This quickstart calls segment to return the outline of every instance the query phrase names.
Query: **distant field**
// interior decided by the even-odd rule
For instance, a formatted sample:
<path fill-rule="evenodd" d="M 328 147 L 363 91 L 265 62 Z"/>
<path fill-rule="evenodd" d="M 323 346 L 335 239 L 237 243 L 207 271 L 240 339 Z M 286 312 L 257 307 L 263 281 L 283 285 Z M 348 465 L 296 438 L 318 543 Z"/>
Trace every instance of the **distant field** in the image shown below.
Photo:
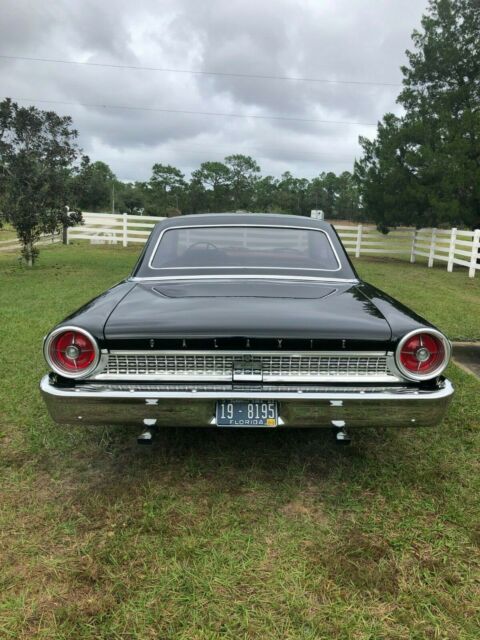
<path fill-rule="evenodd" d="M 9 224 L 4 224 L 3 227 L 0 227 L 0 242 L 3 240 L 8 240 L 15 239 L 17 236 L 15 231 L 11 225 Z"/>
<path fill-rule="evenodd" d="M 0 254 L 0 372 L 2 395 L 0 410 L 0 638 L 56 640 L 171 640 L 334 640 L 478 640 L 480 557 L 479 459 L 480 447 L 480 382 L 452 365 L 448 373 L 458 389 L 450 413 L 441 428 L 429 430 L 366 430 L 356 433 L 351 448 L 336 448 L 326 432 L 165 430 L 151 449 L 136 447 L 133 429 L 62 427 L 51 422 L 39 397 L 38 382 L 46 368 L 41 355 L 41 339 L 56 321 L 128 273 L 141 248 L 79 245 L 42 248 L 39 264 L 32 271 L 19 266 L 15 254 Z M 480 278 L 469 279 L 465 270 L 430 269 L 396 260 L 362 258 L 355 263 L 361 275 L 424 314 L 454 338 L 480 338 Z"/>

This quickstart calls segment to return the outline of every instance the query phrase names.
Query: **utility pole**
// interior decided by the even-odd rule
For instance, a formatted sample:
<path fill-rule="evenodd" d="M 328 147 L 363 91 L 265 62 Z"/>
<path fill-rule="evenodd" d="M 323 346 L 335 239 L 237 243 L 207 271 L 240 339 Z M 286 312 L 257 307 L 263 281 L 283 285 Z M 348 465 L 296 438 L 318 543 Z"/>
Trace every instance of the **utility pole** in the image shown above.
<path fill-rule="evenodd" d="M 112 214 L 116 213 L 115 212 L 115 184 L 113 181 L 112 186 Z"/>

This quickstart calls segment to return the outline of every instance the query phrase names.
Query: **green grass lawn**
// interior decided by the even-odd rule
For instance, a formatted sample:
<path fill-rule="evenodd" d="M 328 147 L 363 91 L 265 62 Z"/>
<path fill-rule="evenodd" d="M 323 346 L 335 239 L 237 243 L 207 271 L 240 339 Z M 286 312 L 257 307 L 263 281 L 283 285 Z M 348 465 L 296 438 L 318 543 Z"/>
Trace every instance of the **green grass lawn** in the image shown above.
<path fill-rule="evenodd" d="M 128 273 L 140 248 L 74 246 L 44 248 L 34 270 L 19 267 L 14 254 L 0 255 L 0 639 L 214 639 L 369 640 L 478 639 L 480 635 L 479 381 L 453 366 L 448 371 L 458 390 L 447 419 L 439 428 L 430 430 L 365 430 L 357 433 L 350 448 L 337 448 L 325 432 L 164 430 L 152 448 L 136 447 L 133 429 L 62 427 L 51 422 L 39 397 L 38 382 L 46 368 L 41 355 L 41 338 L 61 317 Z M 480 278 L 469 280 L 465 269 L 447 272 L 387 259 L 360 259 L 356 264 L 363 277 L 404 301 L 455 338 L 480 339 Z"/>

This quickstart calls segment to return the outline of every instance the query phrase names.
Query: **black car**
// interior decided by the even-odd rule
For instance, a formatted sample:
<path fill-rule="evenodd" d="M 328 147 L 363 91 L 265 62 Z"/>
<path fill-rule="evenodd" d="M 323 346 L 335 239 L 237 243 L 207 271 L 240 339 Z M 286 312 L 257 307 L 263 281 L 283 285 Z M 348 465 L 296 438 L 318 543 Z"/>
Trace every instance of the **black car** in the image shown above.
<path fill-rule="evenodd" d="M 333 226 L 324 222 L 295 216 L 264 214 L 206 214 L 167 219 L 156 225 L 131 276 L 100 295 L 60 323 L 44 340 L 44 354 L 52 371 L 41 380 L 41 390 L 53 419 L 59 423 L 106 424 L 139 424 L 149 437 L 155 427 L 333 427 L 339 440 L 348 440 L 347 428 L 367 426 L 431 426 L 441 421 L 454 391 L 450 382 L 441 376 L 450 358 L 450 343 L 440 331 L 403 305 L 358 277 Z"/>

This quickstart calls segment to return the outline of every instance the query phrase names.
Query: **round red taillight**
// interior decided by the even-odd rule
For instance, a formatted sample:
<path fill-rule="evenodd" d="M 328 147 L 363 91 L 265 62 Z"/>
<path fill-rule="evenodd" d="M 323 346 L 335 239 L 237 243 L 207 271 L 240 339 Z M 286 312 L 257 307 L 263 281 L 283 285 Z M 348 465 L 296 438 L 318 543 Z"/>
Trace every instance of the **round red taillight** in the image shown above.
<path fill-rule="evenodd" d="M 433 330 L 419 330 L 407 334 L 400 342 L 397 349 L 396 358 L 397 365 L 401 372 L 407 377 L 416 380 L 420 380 L 432 378 L 440 374 L 447 365 L 450 355 L 450 345 L 448 341 L 440 332 Z"/>
<path fill-rule="evenodd" d="M 94 338 L 85 330 L 74 327 L 63 327 L 54 331 L 46 338 L 44 351 L 46 359 L 54 371 L 65 377 L 77 378 L 84 377 L 90 373 L 98 365 L 99 354 L 98 347 Z"/>

